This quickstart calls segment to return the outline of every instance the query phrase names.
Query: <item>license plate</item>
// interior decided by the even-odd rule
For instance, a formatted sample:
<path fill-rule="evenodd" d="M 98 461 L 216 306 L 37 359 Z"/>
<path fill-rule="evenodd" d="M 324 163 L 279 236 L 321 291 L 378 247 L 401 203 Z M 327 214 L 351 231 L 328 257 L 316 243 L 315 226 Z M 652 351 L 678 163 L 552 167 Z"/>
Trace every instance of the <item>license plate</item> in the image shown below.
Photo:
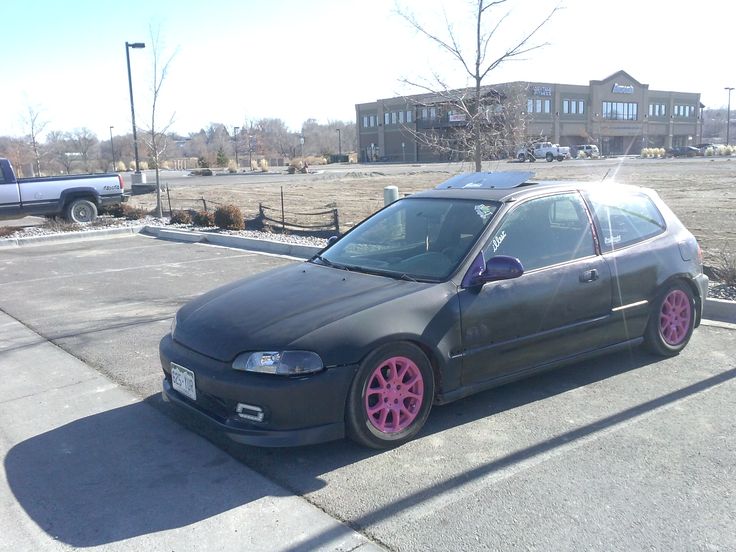
<path fill-rule="evenodd" d="M 171 367 L 172 385 L 174 389 L 189 398 L 196 401 L 196 389 L 194 372 L 184 367 L 172 362 L 170 365 Z"/>

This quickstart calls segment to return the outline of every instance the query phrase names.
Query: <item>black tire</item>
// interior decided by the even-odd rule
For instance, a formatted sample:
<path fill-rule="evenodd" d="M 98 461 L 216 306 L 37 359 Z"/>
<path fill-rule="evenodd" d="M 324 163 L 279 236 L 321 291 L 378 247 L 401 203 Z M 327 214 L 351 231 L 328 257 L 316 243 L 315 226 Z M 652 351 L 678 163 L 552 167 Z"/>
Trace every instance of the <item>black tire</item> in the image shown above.
<path fill-rule="evenodd" d="M 77 223 L 90 222 L 96 219 L 98 213 L 96 205 L 93 202 L 86 199 L 79 198 L 77 199 L 72 199 L 67 205 L 65 213 L 65 217 L 68 221 Z"/>
<path fill-rule="evenodd" d="M 564 160 L 564 156 L 560 156 L 562 155 L 558 156 L 557 156 L 556 160 L 559 162 L 562 162 Z"/>
<path fill-rule="evenodd" d="M 645 335 L 645 346 L 652 352 L 659 355 L 668 357 L 675 356 L 681 352 L 690 340 L 695 325 L 695 301 L 691 289 L 685 283 L 675 283 L 664 289 L 657 297 L 653 305 Z"/>
<path fill-rule="evenodd" d="M 518 155 L 518 161 L 519 159 L 522 163 L 523 162 L 527 159 L 526 158 L 525 154 L 521 153 L 519 154 Z"/>
<path fill-rule="evenodd" d="M 399 446 L 414 438 L 424 425 L 429 414 L 434 396 L 434 375 L 428 357 L 416 346 L 406 341 L 380 346 L 364 359 L 351 385 L 346 404 L 346 430 L 349 438 L 364 446 L 377 449 L 384 449 Z"/>
<path fill-rule="evenodd" d="M 548 152 L 545 157 L 547 162 L 551 162 L 555 159 L 554 158 L 553 154 Z"/>

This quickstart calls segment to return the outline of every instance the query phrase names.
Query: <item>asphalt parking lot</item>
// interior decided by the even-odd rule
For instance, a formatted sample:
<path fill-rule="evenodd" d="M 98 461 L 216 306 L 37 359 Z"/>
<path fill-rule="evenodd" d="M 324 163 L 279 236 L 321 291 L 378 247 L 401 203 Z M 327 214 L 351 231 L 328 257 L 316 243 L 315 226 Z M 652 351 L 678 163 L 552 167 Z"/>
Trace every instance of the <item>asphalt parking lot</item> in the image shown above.
<path fill-rule="evenodd" d="M 635 350 L 575 365 L 434 409 L 420 438 L 394 451 L 368 451 L 345 441 L 294 449 L 261 449 L 231 445 L 201 425 L 173 414 L 159 397 L 161 375 L 157 347 L 176 309 L 189 299 L 219 284 L 295 261 L 241 250 L 135 236 L 0 250 L 0 309 L 139 397 L 150 406 L 192 429 L 194 437 L 209 439 L 237 460 L 390 550 L 736 550 L 736 360 L 736 330 L 702 325 L 680 357 L 663 360 Z M 150 499 L 164 506 L 170 497 L 154 496 Z M 303 543 L 303 550 L 317 547 L 321 540 Z M 191 549 L 207 536 L 196 534 Z M 129 450 L 129 462 L 136 462 L 136 450 Z M 183 462 L 187 461 L 185 447 L 179 447 Z"/>

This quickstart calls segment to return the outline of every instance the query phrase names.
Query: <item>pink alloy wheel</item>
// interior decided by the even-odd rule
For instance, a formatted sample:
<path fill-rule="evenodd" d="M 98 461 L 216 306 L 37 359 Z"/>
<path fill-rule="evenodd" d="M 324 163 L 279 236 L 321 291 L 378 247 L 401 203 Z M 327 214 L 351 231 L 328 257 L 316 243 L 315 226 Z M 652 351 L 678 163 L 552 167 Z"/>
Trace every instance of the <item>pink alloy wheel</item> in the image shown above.
<path fill-rule="evenodd" d="M 398 356 L 389 358 L 378 365 L 369 377 L 364 400 L 366 413 L 372 425 L 382 433 L 396 433 L 405 429 L 417 418 L 423 401 L 423 377 L 419 368 L 410 358 Z"/>
<path fill-rule="evenodd" d="M 682 290 L 677 289 L 670 292 L 665 298 L 662 304 L 660 314 L 660 332 L 665 342 L 672 346 L 676 346 L 682 343 L 686 336 L 690 327 L 691 311 L 691 305 L 688 295 Z"/>

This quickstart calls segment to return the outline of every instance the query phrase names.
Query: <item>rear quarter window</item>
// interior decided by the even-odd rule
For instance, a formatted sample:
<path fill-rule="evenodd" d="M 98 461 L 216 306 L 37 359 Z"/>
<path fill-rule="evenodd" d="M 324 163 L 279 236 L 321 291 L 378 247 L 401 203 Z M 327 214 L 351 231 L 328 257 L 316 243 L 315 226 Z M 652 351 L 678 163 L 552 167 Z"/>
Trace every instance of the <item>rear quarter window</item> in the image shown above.
<path fill-rule="evenodd" d="M 614 192 L 602 191 L 587 194 L 587 198 L 601 231 L 600 240 L 600 246 L 603 251 L 611 251 L 631 245 L 657 235 L 665 231 L 666 225 L 663 217 L 652 200 L 645 194 L 633 192 Z"/>

